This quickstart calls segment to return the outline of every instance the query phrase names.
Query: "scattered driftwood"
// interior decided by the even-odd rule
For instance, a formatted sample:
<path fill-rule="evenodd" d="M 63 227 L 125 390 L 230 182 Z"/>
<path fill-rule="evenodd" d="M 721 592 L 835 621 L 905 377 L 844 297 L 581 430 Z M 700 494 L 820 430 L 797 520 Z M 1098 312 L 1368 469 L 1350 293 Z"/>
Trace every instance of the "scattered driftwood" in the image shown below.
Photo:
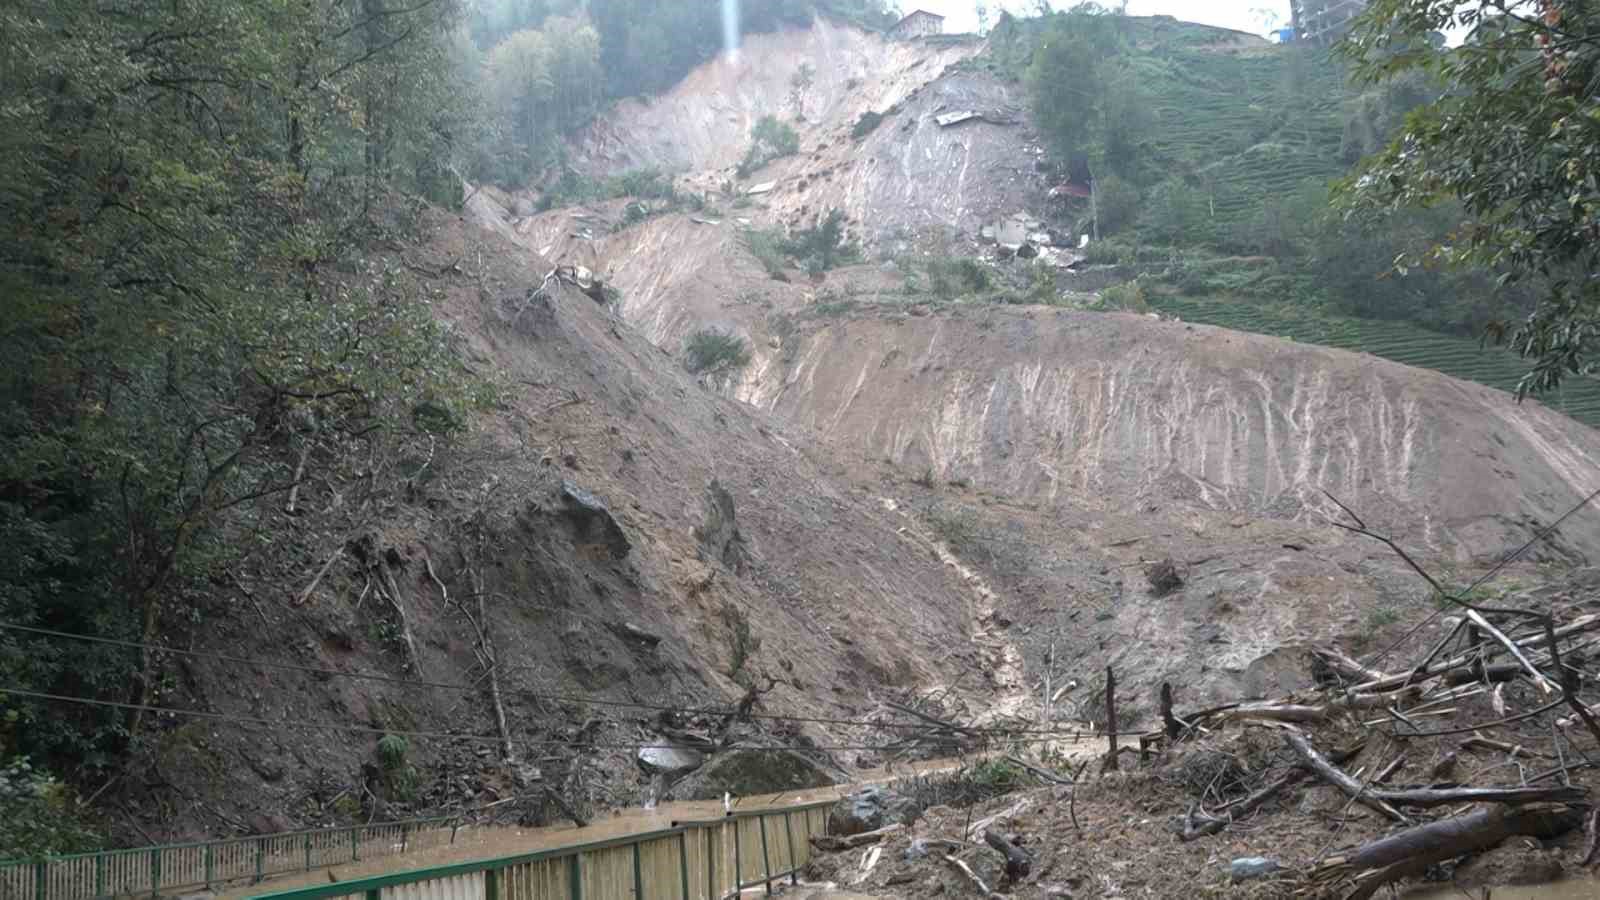
<path fill-rule="evenodd" d="M 1003 895 L 996 894 L 989 887 L 966 863 L 951 855 L 946 855 L 942 858 L 950 865 L 955 868 L 976 886 L 982 896 L 986 898 L 997 898 L 1004 900 Z"/>
<path fill-rule="evenodd" d="M 1070 785 L 1075 784 L 1074 780 L 1068 777 L 1064 777 L 1034 765 L 1014 755 L 1009 755 L 1004 758 L 1009 762 L 1022 768 L 1045 781 L 1062 785 Z"/>
<path fill-rule="evenodd" d="M 380 593 L 385 593 L 396 613 L 402 642 L 406 650 L 411 673 L 415 678 L 420 679 L 425 677 L 420 657 L 405 607 L 405 601 L 388 560 L 379 562 L 378 568 L 382 580 Z"/>
<path fill-rule="evenodd" d="M 903 825 L 897 823 L 875 830 L 847 836 L 821 835 L 810 838 L 810 842 L 819 850 L 834 852 L 845 850 L 876 843 L 891 835 L 903 830 Z"/>
<path fill-rule="evenodd" d="M 587 827 L 589 821 L 577 812 L 562 797 L 549 787 L 545 787 L 542 792 L 546 798 L 561 810 L 563 814 L 579 828 Z"/>
<path fill-rule="evenodd" d="M 1191 807 L 1179 836 L 1182 841 L 1191 841 L 1200 837 L 1219 833 L 1237 818 L 1248 814 L 1292 785 L 1303 779 L 1304 773 L 1297 770 L 1269 784 L 1258 791 L 1218 809 L 1216 813 L 1227 812 L 1223 817 L 1198 809 L 1198 804 Z"/>
<path fill-rule="evenodd" d="M 1318 648 L 1312 650 L 1313 658 L 1334 675 L 1355 682 L 1379 681 L 1389 678 L 1387 674 L 1364 665 L 1335 648 Z"/>
<path fill-rule="evenodd" d="M 334 564 L 344 554 L 345 544 L 341 543 L 318 570 L 309 584 L 299 595 L 294 602 L 294 606 L 304 606 L 308 601 L 312 593 Z"/>
<path fill-rule="evenodd" d="M 964 829 L 963 838 L 970 843 L 977 836 L 993 827 L 997 822 L 1008 821 L 1021 813 L 1029 804 L 1029 799 L 1025 797 L 1006 810 L 986 817 L 970 824 Z"/>
<path fill-rule="evenodd" d="M 1356 800 L 1400 822 L 1410 821 L 1394 807 L 1398 805 L 1426 808 L 1467 803 L 1488 802 L 1511 804 L 1526 804 L 1546 802 L 1574 802 L 1584 799 L 1585 792 L 1582 788 L 1562 786 L 1550 788 L 1518 787 L 1384 789 L 1362 784 L 1321 756 L 1302 733 L 1291 731 L 1286 736 L 1290 745 L 1312 771 L 1324 780 L 1336 786 Z"/>
<path fill-rule="evenodd" d="M 940 718 L 905 705 L 890 701 L 885 701 L 886 706 L 934 725 L 969 736 L 977 734 L 974 730 L 948 720 Z"/>
<path fill-rule="evenodd" d="M 1355 887 L 1346 900 L 1366 900 L 1383 885 L 1402 877 L 1419 874 L 1435 863 L 1493 847 L 1509 837 L 1520 835 L 1544 838 L 1557 836 L 1580 825 L 1582 814 L 1569 806 L 1542 806 L 1528 807 L 1489 807 L 1407 829 L 1381 838 L 1347 853 L 1330 858 L 1311 874 L 1319 880 L 1355 877 Z"/>
<path fill-rule="evenodd" d="M 991 829 L 986 829 L 983 833 L 984 842 L 991 848 L 1002 854 L 1006 860 L 1005 871 L 1007 880 L 1013 883 L 1028 875 L 1032 869 L 1032 857 L 1005 837 Z"/>

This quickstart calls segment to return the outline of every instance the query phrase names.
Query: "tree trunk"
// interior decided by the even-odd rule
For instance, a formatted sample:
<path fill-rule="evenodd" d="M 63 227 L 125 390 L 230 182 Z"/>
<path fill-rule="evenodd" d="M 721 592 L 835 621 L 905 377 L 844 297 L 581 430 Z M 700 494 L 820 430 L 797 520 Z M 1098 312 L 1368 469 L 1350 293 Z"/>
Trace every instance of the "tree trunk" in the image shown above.
<path fill-rule="evenodd" d="M 1369 873 L 1357 881 L 1355 891 L 1347 895 L 1347 900 L 1365 900 L 1388 882 L 1425 871 L 1432 864 L 1466 854 L 1491 848 L 1510 836 L 1519 835 L 1547 838 L 1559 835 L 1581 824 L 1582 813 L 1570 807 L 1539 806 L 1516 808 L 1490 807 L 1418 826 L 1386 836 L 1343 855 L 1329 859 L 1319 870 L 1325 877 L 1350 873 Z"/>

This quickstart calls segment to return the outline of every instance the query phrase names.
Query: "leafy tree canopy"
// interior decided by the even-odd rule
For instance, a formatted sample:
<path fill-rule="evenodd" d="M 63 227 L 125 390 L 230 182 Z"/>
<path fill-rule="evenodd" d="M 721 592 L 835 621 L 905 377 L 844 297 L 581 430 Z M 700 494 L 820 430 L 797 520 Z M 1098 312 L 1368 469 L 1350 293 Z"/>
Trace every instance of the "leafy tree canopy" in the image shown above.
<path fill-rule="evenodd" d="M 1530 361 L 1531 369 L 1520 385 L 1522 392 L 1549 390 L 1570 374 L 1593 374 L 1600 331 L 1600 113 L 1595 86 L 1600 80 L 1600 8 L 1583 0 L 1543 0 L 1536 4 L 1488 0 L 1375 0 L 1357 21 L 1342 47 L 1360 79 L 1375 83 L 1419 73 L 1444 86 L 1442 97 L 1409 113 L 1399 134 L 1342 187 L 1341 198 L 1351 208 L 1431 207 L 1452 199 L 1461 203 L 1462 221 L 1422 259 L 1400 259 L 1401 269 L 1414 262 L 1441 262 L 1500 271 L 1504 282 L 1541 276 L 1547 285 L 1532 312 L 1520 324 L 1490 329 Z M 1436 32 L 1463 27 L 1471 32 L 1460 48 L 1445 48 L 1431 38 Z"/>

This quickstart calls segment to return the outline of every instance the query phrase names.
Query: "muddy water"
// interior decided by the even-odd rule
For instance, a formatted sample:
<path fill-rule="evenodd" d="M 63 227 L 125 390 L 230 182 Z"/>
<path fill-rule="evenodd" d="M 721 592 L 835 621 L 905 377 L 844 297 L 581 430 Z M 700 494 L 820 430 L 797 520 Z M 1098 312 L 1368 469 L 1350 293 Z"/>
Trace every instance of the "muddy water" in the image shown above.
<path fill-rule="evenodd" d="M 332 878 L 341 881 L 443 865 L 549 849 L 671 828 L 673 821 L 714 819 L 724 814 L 722 800 L 665 803 L 652 810 L 629 808 L 599 817 L 584 829 L 569 825 L 538 828 L 496 827 L 462 828 L 454 844 L 332 868 L 324 868 L 268 880 L 259 885 L 237 885 L 218 893 L 221 900 L 236 900 L 260 894 L 325 883 Z M 815 801 L 834 800 L 862 786 L 882 783 L 914 774 L 934 774 L 956 770 L 961 763 L 951 760 L 938 760 L 897 767 L 893 772 L 869 772 L 853 784 L 738 798 L 735 809 L 799 805 Z M 1078 741 L 1060 741 L 1053 749 L 1070 755 L 1105 752 L 1104 741 L 1086 736 Z"/>

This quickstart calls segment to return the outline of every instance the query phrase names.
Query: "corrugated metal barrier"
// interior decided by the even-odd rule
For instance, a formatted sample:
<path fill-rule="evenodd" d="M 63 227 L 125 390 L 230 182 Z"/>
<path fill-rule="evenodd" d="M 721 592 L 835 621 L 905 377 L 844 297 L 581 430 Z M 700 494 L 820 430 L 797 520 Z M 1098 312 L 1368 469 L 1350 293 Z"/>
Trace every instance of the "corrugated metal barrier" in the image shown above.
<path fill-rule="evenodd" d="M 835 802 L 830 800 L 792 807 L 734 812 L 714 820 L 674 822 L 672 828 L 512 856 L 421 869 L 259 895 L 251 900 L 724 900 L 747 888 L 771 884 L 786 877 L 793 881 L 811 857 L 810 838 L 825 832 L 828 808 Z"/>
<path fill-rule="evenodd" d="M 460 821 L 457 817 L 439 817 L 346 828 L 283 833 L 227 840 L 46 857 L 40 860 L 0 861 L 0 900 L 89 900 L 118 896 L 156 895 L 165 891 L 249 880 L 416 851 L 453 843 Z"/>

